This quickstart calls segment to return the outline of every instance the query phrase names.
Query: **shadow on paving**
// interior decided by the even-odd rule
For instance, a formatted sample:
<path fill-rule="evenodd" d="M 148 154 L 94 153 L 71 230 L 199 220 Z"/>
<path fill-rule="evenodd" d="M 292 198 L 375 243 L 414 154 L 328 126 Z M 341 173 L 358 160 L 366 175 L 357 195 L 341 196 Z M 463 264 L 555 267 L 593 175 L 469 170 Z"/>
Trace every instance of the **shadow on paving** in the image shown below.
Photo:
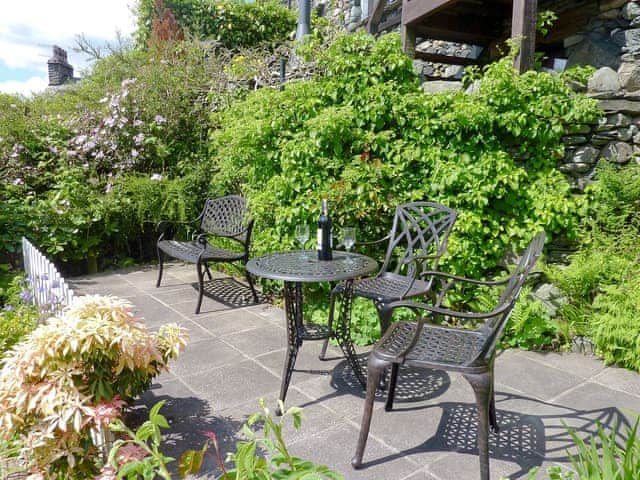
<path fill-rule="evenodd" d="M 246 285 L 238 281 L 231 277 L 215 278 L 204 282 L 204 295 L 209 298 L 230 308 L 240 308 L 262 304 L 264 299 L 258 291 L 258 303 L 255 302 L 251 289 Z M 192 286 L 197 290 L 199 285 L 192 282 Z"/>
<path fill-rule="evenodd" d="M 518 464 L 520 470 L 509 475 L 511 479 L 526 478 L 530 468 L 543 465 L 544 460 L 563 463 L 570 463 L 568 449 L 575 453 L 575 444 L 565 425 L 569 425 L 579 438 L 585 439 L 596 434 L 600 424 L 608 432 L 616 430 L 619 444 L 622 448 L 627 438 L 627 429 L 631 427 L 628 417 L 619 409 L 615 407 L 587 410 L 582 410 L 517 394 L 496 392 L 497 418 L 500 429 L 499 434 L 490 433 L 489 440 L 490 458 Z M 378 411 L 375 415 L 389 415 L 415 412 L 416 419 L 415 428 L 420 429 L 420 418 L 429 411 L 440 418 L 435 434 L 415 447 L 364 463 L 364 468 L 427 452 L 453 452 L 478 456 L 477 441 L 477 410 L 475 404 L 446 401 L 434 403 L 451 386 L 451 379 L 445 370 L 400 368 L 393 412 Z M 364 398 L 365 394 L 347 362 L 343 361 L 334 368 L 331 377 L 331 386 L 336 391 L 299 406 L 304 407 L 345 395 Z M 499 405 L 515 401 L 529 402 L 535 406 L 529 409 L 545 411 L 545 407 L 563 410 L 562 414 L 537 415 L 504 409 Z M 358 355 L 358 359 L 365 372 L 367 355 Z M 375 393 L 378 399 L 386 398 L 386 392 L 380 389 Z M 403 434 L 399 427 L 398 434 Z"/>
<path fill-rule="evenodd" d="M 163 454 L 176 460 L 168 465 L 170 472 L 178 479 L 178 463 L 181 456 L 185 451 L 190 449 L 197 450 L 201 449 L 206 439 L 205 432 L 215 432 L 219 449 L 219 458 L 224 461 L 228 452 L 235 451 L 235 443 L 241 439 L 240 434 L 243 423 L 230 417 L 212 415 L 209 403 L 196 397 L 177 397 L 166 394 L 155 395 L 154 390 L 158 388 L 155 384 L 137 402 L 126 415 L 126 424 L 134 430 L 148 419 L 149 408 L 161 401 L 165 402 L 160 411 L 166 418 L 170 427 L 162 430 L 162 439 L 161 450 Z M 204 458 L 200 472 L 199 478 L 214 478 L 221 473 L 215 450 L 211 444 Z"/>

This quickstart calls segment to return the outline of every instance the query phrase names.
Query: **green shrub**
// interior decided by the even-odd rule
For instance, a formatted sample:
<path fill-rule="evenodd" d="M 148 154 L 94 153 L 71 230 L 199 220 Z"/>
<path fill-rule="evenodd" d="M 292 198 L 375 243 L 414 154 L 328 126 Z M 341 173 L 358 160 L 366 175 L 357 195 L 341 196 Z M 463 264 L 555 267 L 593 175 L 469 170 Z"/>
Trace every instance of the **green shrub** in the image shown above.
<path fill-rule="evenodd" d="M 39 316 L 38 309 L 27 300 L 31 293 L 23 275 L 17 275 L 13 274 L 13 279 L 5 289 L 1 292 L 0 303 L 3 307 L 0 311 L 0 360 L 6 352 L 19 342 L 30 332 L 36 327 Z"/>
<path fill-rule="evenodd" d="M 561 80 L 548 74 L 533 72 L 517 75 L 508 59 L 487 67 L 479 94 L 452 93 L 426 96 L 421 91 L 410 60 L 401 52 L 398 35 L 386 35 L 377 40 L 363 34 L 339 36 L 330 48 L 317 53 L 316 63 L 322 75 L 310 81 L 288 84 L 284 91 L 262 89 L 213 116 L 210 143 L 212 170 L 211 193 L 244 190 L 256 218 L 255 252 L 260 253 L 292 245 L 295 224 L 315 221 L 321 197 L 328 197 L 334 225 L 356 225 L 361 240 L 379 239 L 388 232 L 396 204 L 425 198 L 442 203 L 460 211 L 444 262 L 444 269 L 476 277 L 492 273 L 509 247 L 523 248 L 533 233 L 544 228 L 551 237 L 558 234 L 573 235 L 578 218 L 574 213 L 581 200 L 572 198 L 568 182 L 554 167 L 563 152 L 561 137 L 568 123 L 593 123 L 599 114 L 594 102 L 571 91 Z M 367 252 L 381 258 L 382 250 Z"/>
<path fill-rule="evenodd" d="M 224 47 L 233 49 L 267 44 L 274 45 L 283 43 L 295 29 L 296 21 L 295 13 L 276 1 L 267 1 L 245 2 L 237 0 L 165 0 L 163 5 L 171 10 L 182 29 L 197 39 L 209 39 L 217 41 Z M 140 0 L 136 7 L 138 29 L 135 35 L 138 46 L 144 46 L 150 34 L 155 11 L 155 0 Z"/>

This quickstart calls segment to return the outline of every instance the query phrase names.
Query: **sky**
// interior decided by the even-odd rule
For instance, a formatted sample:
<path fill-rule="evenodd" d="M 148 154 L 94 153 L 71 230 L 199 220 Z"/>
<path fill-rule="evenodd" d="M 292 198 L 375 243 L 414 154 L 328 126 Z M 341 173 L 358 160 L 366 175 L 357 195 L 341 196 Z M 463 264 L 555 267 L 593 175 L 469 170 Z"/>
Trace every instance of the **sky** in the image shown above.
<path fill-rule="evenodd" d="M 69 61 L 74 68 L 74 76 L 81 76 L 82 70 L 88 66 L 86 55 L 72 51 L 77 35 L 83 34 L 95 45 L 102 45 L 106 42 L 114 43 L 118 30 L 126 37 L 130 36 L 134 29 L 134 18 L 130 8 L 136 0 L 0 0 L 0 92 L 28 94 L 42 91 L 48 85 L 47 72 L 47 61 L 52 55 L 52 45 L 57 45 L 68 51 Z"/>

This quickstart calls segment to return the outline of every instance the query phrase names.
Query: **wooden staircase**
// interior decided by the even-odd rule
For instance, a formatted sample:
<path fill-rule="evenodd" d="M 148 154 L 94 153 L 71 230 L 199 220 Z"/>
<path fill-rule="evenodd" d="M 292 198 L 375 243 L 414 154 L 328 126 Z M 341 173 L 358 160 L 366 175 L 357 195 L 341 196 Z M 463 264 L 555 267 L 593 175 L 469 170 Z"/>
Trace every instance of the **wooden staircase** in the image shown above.
<path fill-rule="evenodd" d="M 388 0 L 377 0 L 367 25 L 368 31 L 373 34 L 391 28 L 393 20 L 400 25 L 404 51 L 412 57 L 430 62 L 464 66 L 476 64 L 477 60 L 464 57 L 459 57 L 437 53 L 416 51 L 416 42 L 418 38 L 470 44 L 485 47 L 489 47 L 510 38 L 522 38 L 520 52 L 515 61 L 515 67 L 521 71 L 529 70 L 533 65 L 533 54 L 535 46 L 535 31 L 537 12 L 537 0 L 396 0 L 394 8 L 397 10 L 401 1 L 401 14 L 390 15 L 391 10 Z"/>

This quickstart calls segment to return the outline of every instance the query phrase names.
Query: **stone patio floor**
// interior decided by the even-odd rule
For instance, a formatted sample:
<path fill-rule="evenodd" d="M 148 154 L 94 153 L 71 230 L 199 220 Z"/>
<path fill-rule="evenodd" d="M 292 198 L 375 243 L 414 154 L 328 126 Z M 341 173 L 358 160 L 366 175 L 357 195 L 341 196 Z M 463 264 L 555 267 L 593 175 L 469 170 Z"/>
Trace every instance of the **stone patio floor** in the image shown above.
<path fill-rule="evenodd" d="M 266 304 L 250 304 L 247 286 L 218 273 L 208 285 L 201 314 L 193 314 L 197 297 L 195 266 L 169 263 L 161 288 L 155 288 L 157 272 L 155 266 L 141 267 L 70 280 L 78 294 L 111 294 L 130 300 L 152 330 L 173 321 L 189 329 L 190 343 L 168 373 L 161 374 L 132 410 L 133 422 L 146 418 L 147 408 L 160 400 L 167 400 L 162 411 L 171 423 L 164 437 L 165 453 L 177 458 L 184 449 L 200 447 L 204 440 L 203 431 L 216 431 L 224 457 L 240 437 L 240 427 L 249 415 L 259 410 L 258 398 L 265 398 L 272 409 L 276 408 L 286 344 L 283 310 Z M 473 392 L 461 375 L 439 371 L 423 372 L 401 368 L 394 411 L 384 412 L 382 397 L 376 403 L 363 470 L 355 471 L 349 466 L 359 431 L 364 395 L 338 349 L 333 349 L 328 361 L 317 360 L 321 342 L 306 342 L 301 349 L 286 404 L 302 407 L 306 417 L 299 432 L 287 427 L 287 438 L 293 454 L 328 466 L 344 474 L 346 479 L 409 480 L 472 480 L 479 477 Z M 491 478 L 526 478 L 530 468 L 541 466 L 536 478 L 548 478 L 544 474 L 550 465 L 568 466 L 567 450 L 574 446 L 562 422 L 576 429 L 582 438 L 595 432 L 598 422 L 624 433 L 640 408 L 640 376 L 624 369 L 606 367 L 598 358 L 580 354 L 541 353 L 511 350 L 500 352 L 495 367 L 497 411 L 501 432 L 490 437 Z M 213 455 L 207 453 L 200 478 L 214 478 L 219 471 Z M 362 362 L 366 361 L 366 349 L 362 349 Z"/>

